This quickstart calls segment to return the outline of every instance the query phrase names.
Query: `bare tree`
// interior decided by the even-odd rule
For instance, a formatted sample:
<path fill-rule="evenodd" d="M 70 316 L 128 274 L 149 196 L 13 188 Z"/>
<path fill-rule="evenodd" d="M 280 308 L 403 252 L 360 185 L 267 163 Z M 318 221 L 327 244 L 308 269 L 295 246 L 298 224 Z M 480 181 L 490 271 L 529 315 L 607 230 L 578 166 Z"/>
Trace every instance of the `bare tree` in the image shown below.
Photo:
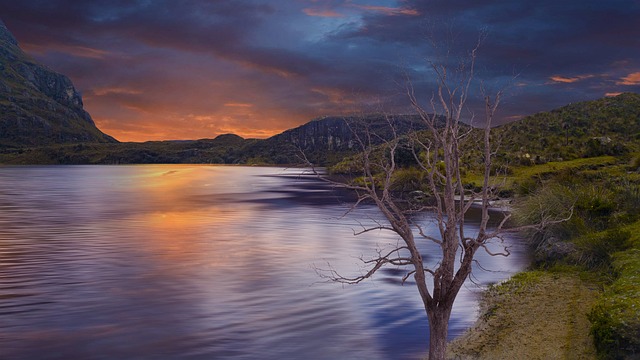
<path fill-rule="evenodd" d="M 496 186 L 492 182 L 492 161 L 496 150 L 492 148 L 491 133 L 492 121 L 503 95 L 502 90 L 489 97 L 483 89 L 484 119 L 480 128 L 473 128 L 461 122 L 472 84 L 477 53 L 480 45 L 480 40 L 466 58 L 452 68 L 445 64 L 430 63 L 431 68 L 436 75 L 437 87 L 426 108 L 419 102 L 411 82 L 407 81 L 407 96 L 427 129 L 427 135 L 415 132 L 403 138 L 394 132 L 391 139 L 379 137 L 371 132 L 351 129 L 363 152 L 357 157 L 362 176 L 357 184 L 351 183 L 341 185 L 357 192 L 358 198 L 355 206 L 364 201 L 374 202 L 388 222 L 364 228 L 358 233 L 363 233 L 378 229 L 393 231 L 403 240 L 395 248 L 378 252 L 376 257 L 362 260 L 367 268 L 360 276 L 346 277 L 330 269 L 320 273 L 334 281 L 352 284 L 358 283 L 372 276 L 385 265 L 404 267 L 406 271 L 403 282 L 413 275 L 428 318 L 430 329 L 429 360 L 445 359 L 449 320 L 454 302 L 462 286 L 471 273 L 476 252 L 481 249 L 494 256 L 508 256 L 510 251 L 492 252 L 487 243 L 494 238 L 501 242 L 505 232 L 521 230 L 504 228 L 510 216 L 507 212 L 495 227 L 489 227 L 490 209 Z M 417 165 L 426 175 L 426 186 L 429 190 L 432 201 L 418 208 L 410 206 L 392 190 L 394 175 L 398 169 L 395 156 L 407 140 Z M 483 181 L 478 191 L 465 188 L 463 181 L 463 165 L 461 160 L 470 147 L 462 146 L 463 141 L 479 141 L 479 161 L 482 169 Z M 433 211 L 440 236 L 431 236 L 410 216 L 418 210 Z M 437 264 L 428 266 L 419 251 L 418 241 L 429 241 L 438 245 Z M 470 233 L 465 225 L 465 215 L 474 204 L 480 208 L 481 216 L 479 228 Z M 389 128 L 394 131 L 393 120 L 389 118 Z M 540 227 L 554 219 L 544 219 Z M 379 155 L 382 148 L 385 154 Z"/>

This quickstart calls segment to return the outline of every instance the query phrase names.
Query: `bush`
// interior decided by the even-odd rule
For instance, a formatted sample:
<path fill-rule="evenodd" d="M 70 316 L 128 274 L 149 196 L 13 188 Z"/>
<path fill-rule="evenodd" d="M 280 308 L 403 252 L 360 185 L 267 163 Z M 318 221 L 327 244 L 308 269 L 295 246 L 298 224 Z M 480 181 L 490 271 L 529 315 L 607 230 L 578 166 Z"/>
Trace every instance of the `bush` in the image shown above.
<path fill-rule="evenodd" d="M 427 183 L 425 177 L 426 173 L 420 169 L 414 168 L 407 168 L 405 169 L 399 169 L 394 172 L 392 179 L 392 184 L 391 189 L 394 191 L 411 192 L 409 191 L 423 190 L 423 186 Z"/>
<path fill-rule="evenodd" d="M 609 218 L 617 209 L 616 196 L 611 190 L 607 189 L 603 186 L 598 186 L 592 185 L 592 186 L 580 188 L 576 190 L 577 194 L 575 206 L 576 215 L 581 217 L 596 230 L 602 230 L 609 226 Z"/>
<path fill-rule="evenodd" d="M 629 223 L 637 220 L 640 216 L 640 198 L 640 184 L 633 183 L 625 179 L 620 183 L 614 186 L 613 189 L 616 195 L 616 202 L 619 204 L 618 209 L 621 213 L 616 215 L 620 223 Z"/>
<path fill-rule="evenodd" d="M 572 255 L 578 263 L 589 268 L 605 268 L 610 266 L 612 258 L 612 254 L 629 248 L 629 241 L 631 234 L 629 231 L 617 228 L 608 230 L 595 233 L 591 233 L 587 235 L 579 237 L 573 241 L 576 246 L 576 252 Z"/>
<path fill-rule="evenodd" d="M 588 315 L 588 317 L 592 324 L 591 332 L 594 337 L 595 345 L 601 359 L 635 359 L 640 357 L 640 249 L 637 248 L 623 252 L 619 252 L 613 255 L 614 261 L 613 266 L 620 275 L 605 292 Z"/>
<path fill-rule="evenodd" d="M 514 220 L 519 225 L 532 225 L 553 222 L 542 229 L 529 231 L 530 244 L 535 249 L 537 260 L 545 261 L 556 257 L 555 249 L 564 251 L 561 243 L 582 232 L 586 227 L 580 218 L 572 217 L 568 220 L 563 222 L 556 222 L 570 217 L 575 201 L 575 196 L 570 188 L 556 184 L 544 186 L 534 193 L 517 202 L 514 207 Z"/>
<path fill-rule="evenodd" d="M 514 187 L 517 194 L 522 196 L 532 194 L 540 187 L 541 181 L 537 178 L 533 177 L 531 178 L 525 178 L 515 183 L 514 182 Z"/>
<path fill-rule="evenodd" d="M 631 170 L 632 171 L 640 171 L 640 155 L 636 155 L 632 160 L 630 164 Z"/>

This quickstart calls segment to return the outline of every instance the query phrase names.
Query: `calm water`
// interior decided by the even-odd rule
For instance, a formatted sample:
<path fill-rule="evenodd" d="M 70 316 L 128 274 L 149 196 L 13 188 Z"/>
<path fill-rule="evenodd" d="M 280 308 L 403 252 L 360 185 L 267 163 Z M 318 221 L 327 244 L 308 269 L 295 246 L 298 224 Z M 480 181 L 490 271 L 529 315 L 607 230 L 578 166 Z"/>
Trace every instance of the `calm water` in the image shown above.
<path fill-rule="evenodd" d="M 388 359 L 414 358 L 425 353 L 428 334 L 426 317 L 414 286 L 398 282 L 403 274 L 393 267 L 380 273 L 373 281 L 351 286 L 323 282 L 314 269 L 330 266 L 349 276 L 360 272 L 359 256 L 371 256 L 398 240 L 389 233 L 374 233 L 353 237 L 353 230 L 380 217 L 375 208 L 365 206 L 342 218 L 347 206 L 327 185 L 310 177 L 298 176 L 300 170 L 271 168 L 162 165 L 158 166 L 108 166 L 0 167 L 0 358 L 19 359 Z M 481 265 L 491 271 L 475 270 L 475 283 L 484 284 L 499 281 L 526 265 L 527 259 L 516 239 L 511 239 L 515 249 L 509 258 L 481 256 Z M 470 282 L 458 298 L 451 325 L 453 337 L 475 321 L 478 286 Z M 422 215 L 425 226 L 430 222 L 429 215 Z"/>

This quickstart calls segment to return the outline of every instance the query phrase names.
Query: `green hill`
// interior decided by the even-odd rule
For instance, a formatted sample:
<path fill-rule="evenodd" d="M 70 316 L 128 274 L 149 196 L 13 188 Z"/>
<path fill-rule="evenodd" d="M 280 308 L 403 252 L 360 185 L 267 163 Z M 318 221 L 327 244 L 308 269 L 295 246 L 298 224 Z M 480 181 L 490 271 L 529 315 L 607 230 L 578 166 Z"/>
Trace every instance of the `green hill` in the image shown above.
<path fill-rule="evenodd" d="M 510 160 L 532 160 L 536 162 L 558 161 L 605 155 L 619 155 L 629 152 L 640 151 L 640 94 L 624 93 L 617 96 L 571 104 L 552 111 L 539 113 L 509 124 L 496 128 L 494 132 L 495 137 L 500 140 L 505 153 L 509 153 Z"/>

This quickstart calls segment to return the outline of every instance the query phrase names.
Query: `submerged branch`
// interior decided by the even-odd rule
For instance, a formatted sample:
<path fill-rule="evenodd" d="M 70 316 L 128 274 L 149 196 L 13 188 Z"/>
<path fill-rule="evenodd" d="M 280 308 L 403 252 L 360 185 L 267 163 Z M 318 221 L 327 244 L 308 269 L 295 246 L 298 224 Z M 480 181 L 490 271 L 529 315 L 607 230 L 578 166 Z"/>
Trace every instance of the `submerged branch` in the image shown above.
<path fill-rule="evenodd" d="M 366 265 L 374 264 L 364 275 L 352 277 L 347 277 L 340 274 L 327 262 L 328 268 L 326 269 L 322 269 L 315 267 L 314 268 L 317 274 L 322 278 L 334 282 L 346 284 L 357 284 L 373 276 L 379 269 L 388 264 L 398 266 L 404 266 L 413 265 L 413 259 L 411 258 L 398 256 L 399 257 L 389 257 L 396 252 L 398 255 L 401 250 L 408 250 L 408 247 L 404 246 L 400 246 L 384 254 L 380 251 L 378 251 L 378 257 L 369 260 L 365 260 L 361 256 L 360 260 Z"/>

